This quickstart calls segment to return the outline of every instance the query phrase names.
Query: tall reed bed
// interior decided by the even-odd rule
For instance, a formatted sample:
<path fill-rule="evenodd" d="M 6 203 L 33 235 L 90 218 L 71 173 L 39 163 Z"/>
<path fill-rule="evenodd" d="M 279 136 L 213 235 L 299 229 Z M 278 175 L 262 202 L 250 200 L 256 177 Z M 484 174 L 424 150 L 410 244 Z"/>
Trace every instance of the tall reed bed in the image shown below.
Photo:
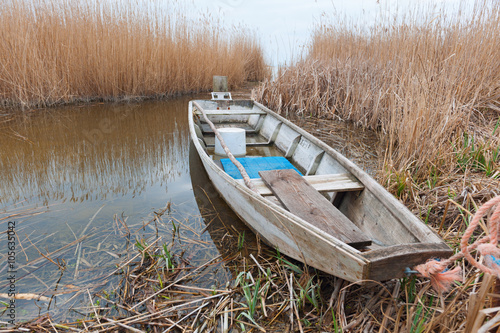
<path fill-rule="evenodd" d="M 500 0 L 476 1 L 473 11 L 452 14 L 419 4 L 410 15 L 383 20 L 369 28 L 354 25 L 341 20 L 319 26 L 313 34 L 308 55 L 292 66 L 281 68 L 273 80 L 268 80 L 253 92 L 254 98 L 286 114 L 327 118 L 338 118 L 354 122 L 361 127 L 375 130 L 386 147 L 384 159 L 379 169 L 384 185 L 426 223 L 433 227 L 453 249 L 458 249 L 460 240 L 474 213 L 482 203 L 499 194 L 498 181 L 500 174 Z M 343 321 L 340 312 L 335 315 L 344 330 L 390 332 L 477 332 L 481 326 L 495 325 L 498 289 L 491 293 L 495 278 L 476 270 L 464 262 L 456 264 L 464 267 L 463 282 L 448 294 L 437 294 L 429 290 L 424 279 L 401 279 L 394 287 L 386 283 L 383 287 L 405 297 L 402 301 L 383 311 L 383 317 L 371 326 L 370 322 Z M 353 318 L 375 318 L 374 312 L 363 316 L 364 309 L 368 308 L 366 301 Z M 358 301 L 362 298 L 351 291 L 349 296 Z M 475 236 L 487 233 L 481 230 Z"/>
<path fill-rule="evenodd" d="M 217 20 L 208 15 L 196 20 L 186 18 L 182 4 L 172 1 L 139 1 L 99 2 L 88 0 L 39 0 L 33 1 L 5 0 L 0 8 L 0 98 L 1 104 L 27 107 L 48 105 L 90 99 L 113 99 L 169 95 L 211 89 L 212 75 L 227 75 L 230 83 L 237 86 L 246 80 L 258 80 L 263 79 L 266 69 L 261 48 L 253 33 L 242 29 L 223 29 Z"/>
<path fill-rule="evenodd" d="M 499 132 L 494 129 L 500 113 L 500 1 L 477 1 L 472 13 L 456 14 L 419 5 L 409 15 L 383 20 L 369 28 L 339 21 L 319 26 L 314 33 L 308 55 L 291 67 L 281 68 L 274 81 L 267 81 L 254 93 L 257 99 L 284 112 L 292 112 L 322 117 L 337 116 L 368 128 L 379 130 L 387 146 L 385 165 L 390 172 L 412 177 L 418 181 L 424 181 L 432 174 L 450 174 L 460 166 L 459 156 L 465 154 L 466 163 L 478 146 L 485 148 L 477 169 L 489 168 L 492 176 L 498 167 Z"/>

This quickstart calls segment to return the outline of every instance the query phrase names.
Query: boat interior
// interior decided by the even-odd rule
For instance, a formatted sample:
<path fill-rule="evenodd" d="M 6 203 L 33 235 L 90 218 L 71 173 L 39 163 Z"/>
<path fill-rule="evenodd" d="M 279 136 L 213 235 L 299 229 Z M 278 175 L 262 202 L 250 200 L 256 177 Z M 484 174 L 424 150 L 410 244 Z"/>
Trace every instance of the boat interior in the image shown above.
<path fill-rule="evenodd" d="M 410 227 L 400 216 L 386 207 L 379 197 L 366 188 L 364 184 L 354 176 L 345 161 L 340 161 L 325 149 L 324 144 L 280 117 L 269 114 L 251 100 L 239 101 L 216 101 L 198 100 L 193 103 L 195 109 L 202 108 L 212 123 L 218 128 L 233 127 L 244 128 L 246 136 L 246 159 L 258 157 L 277 157 L 286 159 L 308 185 L 302 194 L 312 195 L 315 199 L 305 205 L 314 205 L 306 215 L 310 217 L 312 209 L 322 210 L 320 214 L 334 214 L 338 220 L 337 212 L 342 213 L 340 219 L 346 223 L 340 228 L 347 228 L 347 244 L 363 252 L 395 245 L 425 242 L 424 236 Z M 290 211 L 294 208 L 296 199 L 286 197 L 297 188 L 272 188 L 280 176 L 269 171 L 262 172 L 251 179 L 255 186 L 266 199 Z M 194 116 L 195 130 L 200 144 L 217 165 L 225 171 L 225 167 L 222 162 L 228 157 L 219 156 L 214 153 L 215 134 L 200 112 L 196 111 Z M 311 192 L 311 188 L 321 196 L 321 204 L 316 204 L 317 197 Z M 328 232 L 334 233 L 334 230 L 328 230 L 320 223 L 315 225 Z M 332 208 L 326 207 L 325 201 Z"/>

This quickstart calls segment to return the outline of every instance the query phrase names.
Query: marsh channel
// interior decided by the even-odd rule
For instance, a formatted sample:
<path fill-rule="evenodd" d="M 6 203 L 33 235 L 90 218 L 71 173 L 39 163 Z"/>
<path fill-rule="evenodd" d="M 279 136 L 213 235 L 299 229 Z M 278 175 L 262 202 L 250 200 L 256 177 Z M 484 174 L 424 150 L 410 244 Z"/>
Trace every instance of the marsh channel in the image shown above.
<path fill-rule="evenodd" d="M 218 258 L 186 283 L 205 288 L 221 288 L 234 279 L 237 270 L 228 259 L 243 255 L 260 247 L 252 233 L 217 195 L 190 143 L 187 112 L 187 101 L 197 98 L 209 98 L 207 94 L 160 101 L 149 101 L 137 103 L 96 103 L 89 105 L 57 107 L 9 116 L 1 123 L 0 146 L 0 293 L 4 296 L 0 301 L 8 302 L 5 295 L 11 284 L 8 280 L 12 273 L 9 263 L 15 262 L 15 292 L 26 298 L 16 300 L 16 321 L 29 320 L 47 313 L 59 320 L 77 320 L 89 315 L 92 294 L 101 290 L 112 299 L 120 277 L 120 265 L 138 253 L 136 241 L 148 244 L 157 240 L 188 265 L 196 267 Z M 336 128 L 318 122 L 303 120 L 298 122 L 371 172 L 375 171 L 377 160 L 376 135 L 358 130 L 343 122 Z M 15 254 L 8 259 L 8 226 L 15 222 Z M 8 320 L 0 315 L 0 321 Z"/>

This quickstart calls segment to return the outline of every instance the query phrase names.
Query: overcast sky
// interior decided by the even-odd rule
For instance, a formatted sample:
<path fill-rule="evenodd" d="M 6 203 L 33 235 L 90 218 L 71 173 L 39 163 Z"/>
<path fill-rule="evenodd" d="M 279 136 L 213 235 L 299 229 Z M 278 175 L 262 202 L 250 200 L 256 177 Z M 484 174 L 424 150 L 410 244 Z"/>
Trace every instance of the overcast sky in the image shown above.
<path fill-rule="evenodd" d="M 423 3 L 440 6 L 444 4 L 450 8 L 457 8 L 461 0 L 379 0 L 246 0 L 192 0 L 196 9 L 204 11 L 207 7 L 218 16 L 224 17 L 224 21 L 228 26 L 240 23 L 256 31 L 265 50 L 267 60 L 274 65 L 290 61 L 292 56 L 297 56 L 307 44 L 312 30 L 316 24 L 326 17 L 346 18 L 364 24 L 373 22 L 381 15 L 393 15 L 397 12 L 402 13 L 409 11 L 412 6 L 419 5 Z M 473 0 L 465 0 L 465 2 L 473 2 Z"/>

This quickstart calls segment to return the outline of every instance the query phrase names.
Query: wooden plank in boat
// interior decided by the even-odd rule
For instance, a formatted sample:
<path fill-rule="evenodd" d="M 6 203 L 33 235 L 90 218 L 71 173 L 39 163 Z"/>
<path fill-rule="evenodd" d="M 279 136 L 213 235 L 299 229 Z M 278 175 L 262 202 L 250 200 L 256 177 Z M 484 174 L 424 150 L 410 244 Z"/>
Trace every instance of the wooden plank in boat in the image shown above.
<path fill-rule="evenodd" d="M 292 213 L 313 225 L 337 238 L 337 239 L 354 247 L 361 247 L 370 245 L 371 241 L 365 234 L 315 189 L 294 170 L 289 169 L 281 170 L 261 171 L 259 174 L 263 180 L 286 209 Z"/>
<path fill-rule="evenodd" d="M 364 189 L 364 185 L 349 174 L 344 173 L 342 174 L 330 174 L 306 176 L 302 177 L 317 191 L 322 192 L 339 192 L 358 191 Z M 271 196 L 273 191 L 266 185 L 262 179 L 257 178 L 251 180 L 255 187 L 262 196 Z M 240 183 L 244 184 L 243 180 L 238 179 Z"/>
<path fill-rule="evenodd" d="M 217 124 L 216 127 L 219 128 L 240 128 L 244 129 L 247 134 L 251 134 L 256 133 L 255 129 L 245 123 L 225 123 L 221 125 Z M 213 131 L 207 123 L 203 123 L 202 122 L 201 129 L 205 134 L 209 134 L 214 135 Z"/>
<path fill-rule="evenodd" d="M 246 147 L 255 147 L 268 146 L 272 146 L 272 143 L 264 142 L 247 142 L 246 145 Z M 214 148 L 215 146 L 215 144 L 207 144 L 206 146 L 209 148 Z"/>
<path fill-rule="evenodd" d="M 272 144 L 267 141 L 263 140 L 263 138 L 259 136 L 250 136 L 250 135 L 246 137 L 246 146 L 248 147 L 257 146 L 255 147 L 264 146 L 272 146 Z M 214 147 L 215 143 L 215 136 L 213 135 L 204 135 L 202 140 L 206 143 L 207 147 Z"/>
<path fill-rule="evenodd" d="M 261 110 L 255 109 L 249 109 L 245 110 L 239 109 L 231 109 L 229 110 L 204 110 L 205 114 L 210 115 L 246 115 L 263 114 L 267 114 L 266 112 Z M 196 114 L 201 114 L 201 112 L 200 111 L 196 111 L 195 110 Z"/>

